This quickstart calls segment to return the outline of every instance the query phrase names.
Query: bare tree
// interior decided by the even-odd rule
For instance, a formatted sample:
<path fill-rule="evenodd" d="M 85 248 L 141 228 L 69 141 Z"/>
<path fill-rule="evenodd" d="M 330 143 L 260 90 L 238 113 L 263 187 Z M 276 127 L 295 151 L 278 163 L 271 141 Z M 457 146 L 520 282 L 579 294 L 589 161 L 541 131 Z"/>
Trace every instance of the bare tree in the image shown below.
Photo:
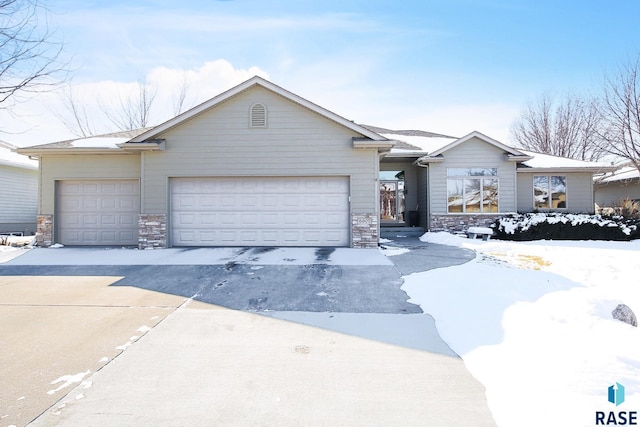
<path fill-rule="evenodd" d="M 85 105 L 77 100 L 77 96 L 72 87 L 68 86 L 62 95 L 63 101 L 66 110 L 68 114 L 64 114 L 64 112 L 55 112 L 56 115 L 73 134 L 80 137 L 87 137 L 95 134 L 94 127 L 90 119 Z"/>
<path fill-rule="evenodd" d="M 0 108 L 9 109 L 9 100 L 14 100 L 19 93 L 42 91 L 57 85 L 63 80 L 59 75 L 66 73 L 64 69 L 65 65 L 60 63 L 59 59 L 62 49 L 62 43 L 53 40 L 53 33 L 49 28 L 46 22 L 41 22 L 42 15 L 46 14 L 46 10 L 38 0 L 0 0 Z"/>
<path fill-rule="evenodd" d="M 129 130 L 146 127 L 150 124 L 151 110 L 157 91 L 157 89 L 153 87 L 148 83 L 140 80 L 137 84 L 137 91 L 132 95 L 119 98 L 119 105 L 115 107 L 101 106 L 102 110 L 110 121 L 120 130 Z"/>
<path fill-rule="evenodd" d="M 159 98 L 164 100 L 165 105 L 158 106 L 156 96 L 160 89 L 147 80 L 139 80 L 132 90 L 130 85 L 114 98 L 112 93 L 109 101 L 100 96 L 83 96 L 82 92 L 77 92 L 70 86 L 61 94 L 61 100 L 64 106 L 63 110 L 56 114 L 58 118 L 68 130 L 80 137 L 95 135 L 98 128 L 102 132 L 129 130 L 151 126 L 152 113 L 155 120 L 167 120 L 172 112 L 174 116 L 181 114 L 189 107 L 191 88 L 186 72 L 182 80 L 161 92 Z M 168 109 L 169 105 L 173 111 Z"/>
<path fill-rule="evenodd" d="M 184 73 L 180 85 L 174 93 L 173 98 L 174 99 L 173 106 L 173 112 L 175 116 L 179 115 L 184 111 L 185 107 L 185 103 L 190 90 L 190 83 L 187 77 L 186 73 Z"/>
<path fill-rule="evenodd" d="M 582 160 L 592 161 L 597 160 L 604 154 L 598 143 L 601 118 L 595 99 L 583 99 L 572 94 L 567 94 L 565 98 L 559 101 L 548 95 L 543 95 L 534 103 L 529 103 L 523 111 L 519 119 L 512 125 L 511 133 L 514 140 L 521 148 L 537 152 Z"/>
<path fill-rule="evenodd" d="M 640 171 L 640 53 L 634 61 L 629 61 L 620 67 L 614 75 L 605 77 L 605 81 L 601 109 L 604 120 L 604 127 L 601 133 L 602 139 L 602 148 L 608 152 L 627 160 Z"/>

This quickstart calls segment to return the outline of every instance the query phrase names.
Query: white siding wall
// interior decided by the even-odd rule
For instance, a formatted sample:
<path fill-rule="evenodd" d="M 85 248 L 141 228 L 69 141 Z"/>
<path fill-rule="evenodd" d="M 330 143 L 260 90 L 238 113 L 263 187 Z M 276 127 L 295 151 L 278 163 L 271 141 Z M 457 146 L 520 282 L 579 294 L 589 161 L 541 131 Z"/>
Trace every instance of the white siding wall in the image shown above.
<path fill-rule="evenodd" d="M 359 135 L 323 117 L 261 87 L 254 87 L 230 99 L 211 110 L 159 136 L 166 139 L 166 151 L 145 153 L 143 157 L 144 186 L 142 213 L 163 213 L 169 211 L 168 184 L 170 177 L 227 176 L 350 176 L 351 212 L 377 212 L 375 200 L 378 158 L 376 149 L 353 150 L 352 137 Z M 255 102 L 266 105 L 268 118 L 266 128 L 249 128 L 249 109 Z"/>
<path fill-rule="evenodd" d="M 504 151 L 477 138 L 473 138 L 466 142 L 445 152 L 443 162 L 429 164 L 429 195 L 430 213 L 438 215 L 447 214 L 447 179 L 446 172 L 447 168 L 498 168 L 499 188 L 499 212 L 511 212 L 516 210 L 516 182 L 515 163 L 508 161 Z"/>
<path fill-rule="evenodd" d="M 26 227 L 31 232 L 35 232 L 35 228 L 37 212 L 38 182 L 38 171 L 24 168 L 2 165 L 0 169 L 0 232 L 27 232 Z"/>
<path fill-rule="evenodd" d="M 518 179 L 518 201 L 517 210 L 521 212 L 528 212 L 534 210 L 533 201 L 533 177 L 540 175 L 558 175 L 567 177 L 567 211 L 575 213 L 590 213 L 595 211 L 593 192 L 593 181 L 591 173 L 542 172 L 536 173 L 517 173 Z"/>
<path fill-rule="evenodd" d="M 41 204 L 39 208 L 39 214 L 53 214 L 55 206 L 55 180 L 94 179 L 140 179 L 140 156 L 136 154 L 123 155 L 43 155 L 41 161 Z"/>

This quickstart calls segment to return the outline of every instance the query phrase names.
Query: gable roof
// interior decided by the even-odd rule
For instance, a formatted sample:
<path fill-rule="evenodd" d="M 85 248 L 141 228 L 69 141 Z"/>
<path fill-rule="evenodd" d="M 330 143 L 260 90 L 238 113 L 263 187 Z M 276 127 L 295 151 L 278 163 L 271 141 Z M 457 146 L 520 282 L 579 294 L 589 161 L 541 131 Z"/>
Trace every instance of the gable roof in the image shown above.
<path fill-rule="evenodd" d="M 509 161 L 516 161 L 518 162 L 532 159 L 530 155 L 522 151 L 506 145 L 477 131 L 474 131 L 460 138 L 454 139 L 442 139 L 439 141 L 439 145 L 433 146 L 434 149 L 428 152 L 428 154 L 417 159 L 417 164 L 422 166 L 431 162 L 439 162 L 444 160 L 444 153 L 460 145 L 465 143 L 474 138 L 477 138 L 488 144 L 500 149 L 504 151 Z"/>
<path fill-rule="evenodd" d="M 524 153 L 512 147 L 506 145 L 477 131 L 474 131 L 430 153 L 430 156 L 438 156 L 449 150 L 474 138 L 477 138 L 506 152 L 508 155 L 513 156 L 520 157 L 524 155 Z"/>
<path fill-rule="evenodd" d="M 73 153 L 77 154 L 86 153 L 98 154 L 115 153 L 126 154 L 130 152 L 150 150 L 164 150 L 164 140 L 156 139 L 158 135 L 167 130 L 179 125 L 248 89 L 257 85 L 272 91 L 349 129 L 363 136 L 363 138 L 354 138 L 354 148 L 377 148 L 382 152 L 387 151 L 392 147 L 394 142 L 363 126 L 359 125 L 284 89 L 258 76 L 254 77 L 177 116 L 157 126 L 98 135 L 27 147 L 18 149 L 19 153 L 33 156 L 37 156 L 43 153 L 54 153 L 58 154 Z"/>
<path fill-rule="evenodd" d="M 249 89 L 255 86 L 260 86 L 304 107 L 319 114 L 368 138 L 377 141 L 386 141 L 386 139 L 379 134 L 342 117 L 299 96 L 280 87 L 258 76 L 254 76 L 248 80 L 181 114 L 131 139 L 128 143 L 141 143 L 147 140 L 155 138 L 163 132 L 181 124 L 233 97 L 240 93 Z"/>

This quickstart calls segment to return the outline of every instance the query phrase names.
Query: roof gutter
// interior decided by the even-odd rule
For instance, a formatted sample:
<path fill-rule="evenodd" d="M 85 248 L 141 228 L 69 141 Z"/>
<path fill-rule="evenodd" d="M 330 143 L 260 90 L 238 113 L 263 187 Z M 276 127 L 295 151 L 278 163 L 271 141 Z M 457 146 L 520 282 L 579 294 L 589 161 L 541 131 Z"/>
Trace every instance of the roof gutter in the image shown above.
<path fill-rule="evenodd" d="M 597 167 L 549 167 L 545 168 L 541 167 L 527 167 L 517 168 L 516 171 L 518 173 L 545 172 L 543 173 L 556 172 L 564 172 L 568 173 L 573 172 L 596 173 L 610 172 L 616 170 L 616 168 L 611 166 L 601 166 Z"/>
<path fill-rule="evenodd" d="M 140 152 L 145 151 L 165 151 L 165 139 L 156 139 L 154 140 L 149 140 L 141 142 L 127 142 L 116 145 L 126 151 Z"/>
<path fill-rule="evenodd" d="M 62 148 L 36 149 L 24 148 L 16 150 L 17 153 L 25 155 L 31 158 L 38 158 L 42 155 L 49 154 L 54 155 L 75 154 L 73 155 L 82 154 L 130 154 L 130 153 L 120 149 L 110 148 Z"/>
<path fill-rule="evenodd" d="M 427 167 L 432 163 L 440 163 L 444 161 L 444 157 L 441 155 L 440 155 L 432 157 L 430 156 L 424 156 L 417 159 L 416 160 L 413 164 L 413 165 L 421 167 Z"/>
<path fill-rule="evenodd" d="M 506 154 L 508 162 L 522 162 L 531 160 L 535 157 L 528 155 L 520 155 Z"/>
<path fill-rule="evenodd" d="M 379 153 L 388 153 L 394 145 L 394 142 L 390 140 L 372 140 L 368 138 L 354 138 L 352 139 L 353 143 L 353 147 L 356 149 L 369 149 L 373 148 L 377 149 Z"/>

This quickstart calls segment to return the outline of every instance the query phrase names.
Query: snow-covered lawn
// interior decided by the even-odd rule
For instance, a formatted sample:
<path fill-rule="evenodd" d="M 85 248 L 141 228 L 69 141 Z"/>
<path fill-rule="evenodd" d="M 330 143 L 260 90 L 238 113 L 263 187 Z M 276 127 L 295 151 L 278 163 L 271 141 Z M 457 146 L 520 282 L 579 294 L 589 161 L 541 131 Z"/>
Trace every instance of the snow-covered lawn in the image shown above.
<path fill-rule="evenodd" d="M 434 317 L 441 336 L 463 359 L 469 370 L 486 388 L 489 404 L 498 426 L 596 426 L 596 411 L 640 411 L 640 329 L 612 318 L 611 312 L 620 303 L 625 303 L 640 316 L 640 241 L 624 242 L 590 241 L 547 241 L 519 242 L 470 240 L 445 233 L 426 233 L 421 240 L 475 249 L 476 259 L 463 265 L 406 275 L 403 287 L 413 301 Z M 626 387 L 626 400 L 619 407 L 607 401 L 607 389 L 617 382 Z"/>

